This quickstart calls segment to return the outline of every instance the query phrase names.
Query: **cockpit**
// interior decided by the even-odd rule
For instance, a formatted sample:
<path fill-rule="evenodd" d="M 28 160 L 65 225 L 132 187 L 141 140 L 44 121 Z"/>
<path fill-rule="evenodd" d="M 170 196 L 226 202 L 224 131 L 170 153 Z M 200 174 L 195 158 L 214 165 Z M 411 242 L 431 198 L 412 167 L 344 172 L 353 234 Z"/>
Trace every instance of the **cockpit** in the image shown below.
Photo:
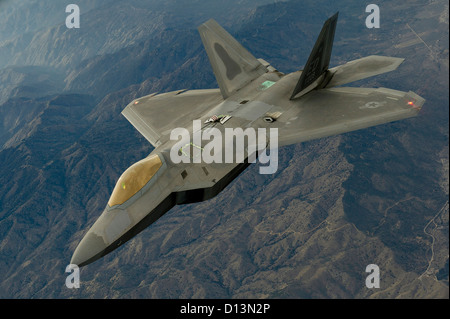
<path fill-rule="evenodd" d="M 162 161 L 158 155 L 152 155 L 132 165 L 121 175 L 116 184 L 108 203 L 109 207 L 123 204 L 142 189 L 158 171 L 162 165 Z"/>

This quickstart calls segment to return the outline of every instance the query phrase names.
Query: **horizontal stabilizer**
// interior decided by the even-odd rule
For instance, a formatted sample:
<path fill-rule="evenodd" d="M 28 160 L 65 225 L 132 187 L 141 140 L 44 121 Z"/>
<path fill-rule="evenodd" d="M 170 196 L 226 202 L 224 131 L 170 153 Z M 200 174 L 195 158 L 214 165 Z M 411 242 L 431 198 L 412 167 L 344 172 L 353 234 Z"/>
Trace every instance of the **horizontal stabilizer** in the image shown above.
<path fill-rule="evenodd" d="M 360 59 L 354 60 L 342 65 L 336 67 L 329 70 L 332 75 L 331 81 L 325 86 L 329 88 L 342 85 L 352 82 L 370 77 L 395 70 L 405 59 L 401 58 L 371 55 Z"/>

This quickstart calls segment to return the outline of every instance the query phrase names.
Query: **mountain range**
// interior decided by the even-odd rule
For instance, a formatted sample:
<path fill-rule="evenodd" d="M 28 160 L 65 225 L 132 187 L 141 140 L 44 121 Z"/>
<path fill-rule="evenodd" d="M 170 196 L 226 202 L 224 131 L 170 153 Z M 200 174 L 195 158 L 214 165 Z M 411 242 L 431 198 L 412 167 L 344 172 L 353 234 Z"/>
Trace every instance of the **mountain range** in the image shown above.
<path fill-rule="evenodd" d="M 354 1 L 240 1 L 174 0 L 170 1 L 116 0 L 77 1 L 81 12 L 80 29 L 68 29 L 64 22 L 67 15 L 61 1 L 38 1 L 0 1 L 0 298 L 448 298 L 449 152 L 448 146 L 449 104 L 449 79 L 448 2 L 443 0 L 383 1 L 378 1 L 382 22 L 379 29 L 367 29 L 365 6 Z M 252 165 L 215 198 L 200 203 L 177 206 L 125 245 L 98 261 L 81 269 L 79 290 L 65 287 L 65 270 L 78 243 L 103 210 L 117 179 L 125 169 L 151 152 L 152 147 L 120 113 L 131 100 L 147 94 L 182 89 L 213 88 L 217 85 L 196 27 L 213 17 L 254 55 L 267 61 L 282 72 L 288 73 L 302 68 L 324 21 L 336 11 L 340 12 L 331 61 L 331 67 L 371 54 L 401 57 L 406 59 L 395 72 L 353 83 L 352 86 L 383 87 L 416 92 L 427 100 L 419 117 L 279 149 L 279 169 L 272 175 L 260 175 L 256 164 Z M 366 267 L 369 263 L 378 265 L 381 273 L 381 288 L 366 288 Z"/>

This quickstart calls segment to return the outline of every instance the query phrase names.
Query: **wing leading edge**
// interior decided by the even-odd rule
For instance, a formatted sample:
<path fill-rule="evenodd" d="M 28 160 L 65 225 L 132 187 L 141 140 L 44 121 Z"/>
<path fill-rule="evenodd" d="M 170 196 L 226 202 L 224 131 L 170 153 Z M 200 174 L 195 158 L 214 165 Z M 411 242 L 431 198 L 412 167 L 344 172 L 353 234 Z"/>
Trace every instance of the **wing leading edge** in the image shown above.
<path fill-rule="evenodd" d="M 176 91 L 160 94 L 154 93 L 132 101 L 122 112 L 129 122 L 155 147 L 159 146 L 170 134 L 171 130 L 178 127 L 185 128 L 189 127 L 193 120 L 200 118 L 207 109 L 216 104 L 220 103 L 223 99 L 218 89 L 208 89 L 204 90 L 192 90 L 188 91 L 184 90 Z"/>
<path fill-rule="evenodd" d="M 279 146 L 288 145 L 315 139 L 339 134 L 416 116 L 425 102 L 423 98 L 413 92 L 405 92 L 384 88 L 363 88 L 342 87 L 336 88 L 323 89 L 319 91 L 313 91 L 303 97 L 302 103 L 286 112 L 276 121 L 279 131 Z"/>

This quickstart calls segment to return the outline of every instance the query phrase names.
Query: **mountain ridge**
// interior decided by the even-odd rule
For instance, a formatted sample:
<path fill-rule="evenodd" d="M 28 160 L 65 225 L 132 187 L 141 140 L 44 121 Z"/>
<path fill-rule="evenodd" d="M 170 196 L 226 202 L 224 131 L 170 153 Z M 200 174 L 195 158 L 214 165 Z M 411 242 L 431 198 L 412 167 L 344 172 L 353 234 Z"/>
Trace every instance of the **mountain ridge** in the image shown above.
<path fill-rule="evenodd" d="M 148 155 L 153 148 L 119 113 L 132 99 L 154 92 L 217 86 L 215 79 L 192 22 L 200 19 L 202 15 L 171 21 L 175 15 L 166 15 L 166 22 L 172 26 L 113 52 L 76 58 L 63 73 L 65 82 L 60 81 L 55 92 L 46 88 L 46 81 L 37 81 L 31 77 L 2 83 L 5 101 L 1 104 L 0 149 L 0 297 L 5 298 L 448 298 L 448 216 L 448 39 L 448 20 L 442 19 L 446 1 L 429 2 L 417 0 L 408 4 L 381 1 L 385 26 L 380 32 L 364 28 L 365 10 L 356 10 L 350 0 L 340 3 L 340 17 L 333 54 L 333 63 L 340 63 L 369 53 L 408 57 L 396 72 L 352 84 L 370 87 L 382 86 L 415 91 L 428 99 L 421 114 L 416 118 L 279 149 L 279 170 L 271 176 L 258 175 L 258 165 L 252 165 L 215 198 L 202 203 L 177 206 L 121 248 L 93 264 L 81 269 L 81 288 L 72 290 L 65 287 L 65 269 L 77 244 L 102 211 L 118 177 L 130 165 Z M 326 1 L 290 1 L 260 7 L 236 17 L 227 12 L 217 16 L 255 56 L 262 57 L 284 72 L 297 70 L 305 61 L 326 14 L 337 9 Z M 372 290 L 365 287 L 366 265 L 374 263 L 380 267 L 382 289 Z M 421 43 L 407 46 L 414 37 L 406 22 L 428 43 L 432 51 Z M 20 95 L 14 88 L 30 83 L 37 91 Z M 25 57 L 35 63 L 43 56 L 44 51 Z M 60 61 L 73 58 L 55 53 Z M 185 24 L 191 27 L 183 34 Z"/>

